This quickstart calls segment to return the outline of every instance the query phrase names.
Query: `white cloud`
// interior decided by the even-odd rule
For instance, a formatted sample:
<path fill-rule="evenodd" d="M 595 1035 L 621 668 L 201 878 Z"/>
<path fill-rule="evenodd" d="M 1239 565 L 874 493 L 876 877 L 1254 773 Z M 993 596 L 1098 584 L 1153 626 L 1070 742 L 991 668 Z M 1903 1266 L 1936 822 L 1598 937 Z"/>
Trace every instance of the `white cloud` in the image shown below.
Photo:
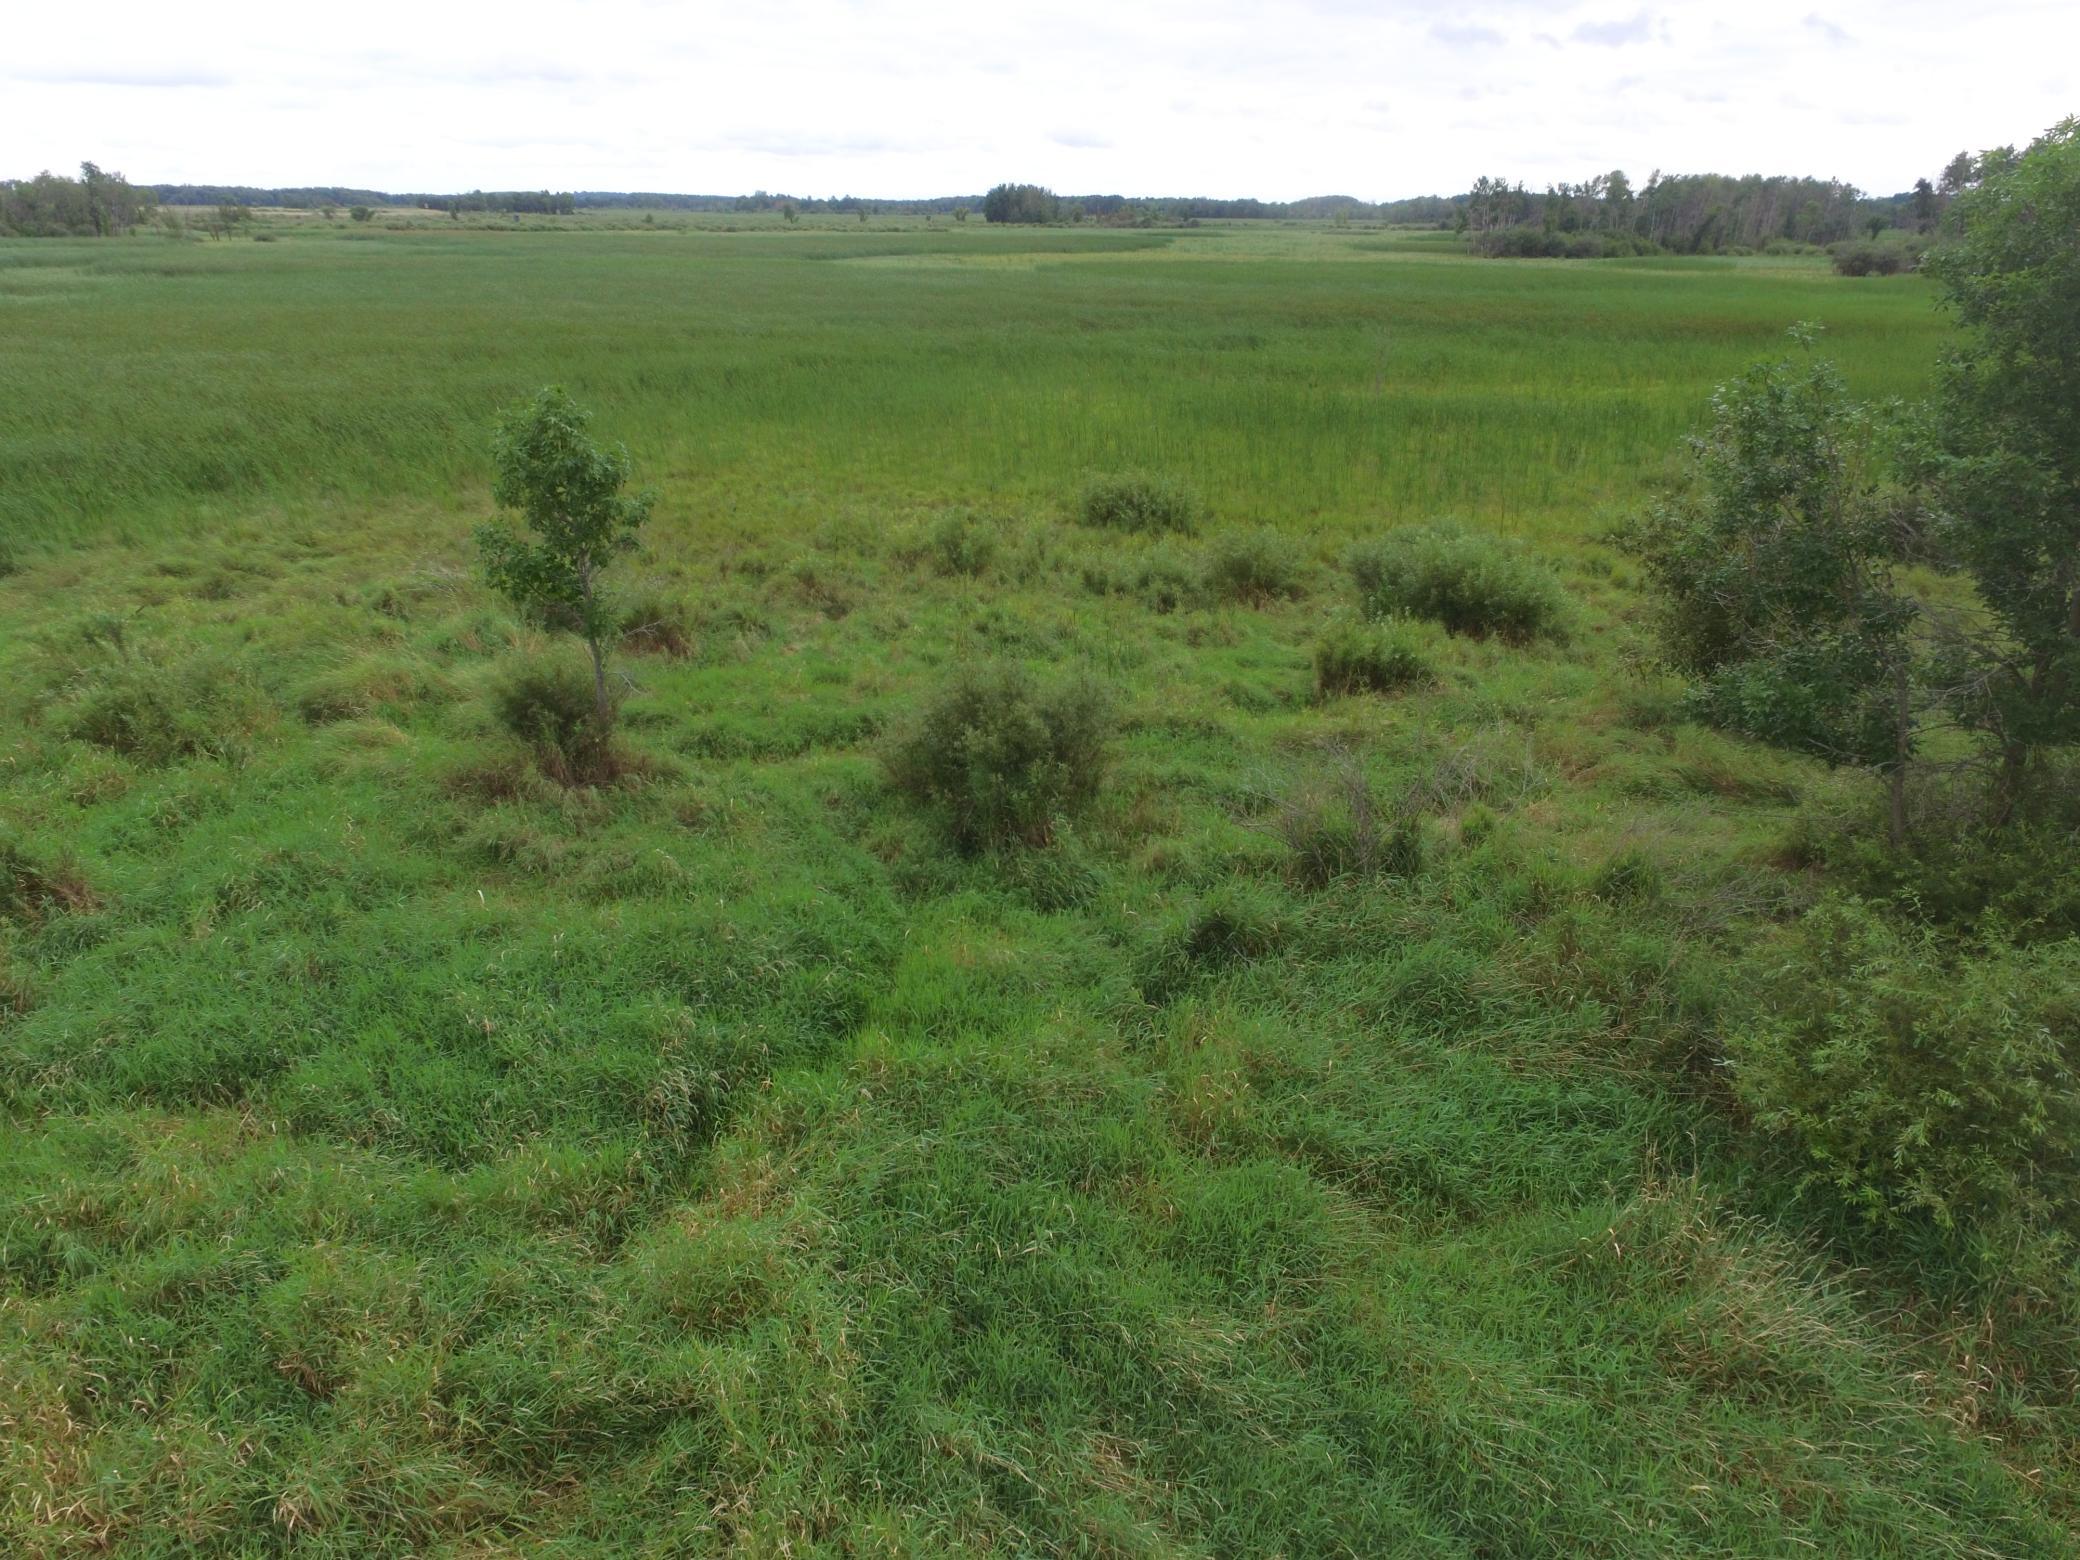
<path fill-rule="evenodd" d="M 1006 0 L 775 0 L 756 6 L 640 0 L 514 0 L 497 7 L 440 0 L 364 0 L 350 8 L 283 7 L 278 0 L 104 0 L 87 28 L 61 7 L 23 7 L 0 65 L 0 176 L 94 160 L 141 180 L 360 185 L 399 190 L 535 187 L 911 195 L 976 192 L 1004 177 L 1086 192 L 1392 196 L 1462 188 L 1484 170 L 1538 184 L 1610 168 L 1810 172 L 1895 191 L 1964 148 L 2024 140 L 2080 106 L 2080 9 L 2066 0 L 1830 0 L 1823 16 L 1809 0 L 1653 0 L 1646 10 L 1609 0 Z"/>

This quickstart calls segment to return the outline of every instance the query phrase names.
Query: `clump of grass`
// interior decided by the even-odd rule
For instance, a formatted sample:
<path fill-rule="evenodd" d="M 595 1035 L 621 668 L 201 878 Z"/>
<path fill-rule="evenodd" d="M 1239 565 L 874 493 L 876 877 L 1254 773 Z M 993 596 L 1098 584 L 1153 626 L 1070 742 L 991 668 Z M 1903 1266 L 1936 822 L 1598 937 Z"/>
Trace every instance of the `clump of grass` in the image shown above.
<path fill-rule="evenodd" d="M 62 728 L 72 736 L 151 765 L 165 765 L 188 757 L 226 757 L 270 718 L 271 709 L 246 670 L 233 656 L 209 650 L 171 660 L 143 651 L 113 657 L 79 679 L 62 717 Z"/>
<path fill-rule="evenodd" d="M 1287 849 L 1289 874 L 1304 887 L 1319 888 L 1344 877 L 1415 876 L 1424 866 L 1425 850 L 1420 817 L 1412 811 L 1382 806 L 1360 762 L 1346 753 L 1322 771 L 1303 777 L 1280 802 L 1273 815 L 1273 827 Z"/>
<path fill-rule="evenodd" d="M 297 711 L 308 723 L 320 724 L 364 718 L 385 710 L 405 707 L 448 692 L 447 683 L 423 663 L 395 654 L 380 653 L 366 656 L 319 674 L 299 688 L 294 699 Z"/>
<path fill-rule="evenodd" d="M 1142 960 L 1138 984 L 1150 1002 L 1168 1002 L 1193 975 L 1215 971 L 1270 955 L 1284 945 L 1290 929 L 1277 901 L 1261 884 L 1233 881 L 1223 883 L 1164 926 Z"/>
<path fill-rule="evenodd" d="M 1437 622 L 1451 633 L 1521 642 L 1563 634 L 1568 616 L 1568 599 L 1552 572 L 1498 539 L 1450 526 L 1405 527 L 1354 547 L 1346 559 L 1366 614 L 1375 617 L 1415 617 Z"/>
<path fill-rule="evenodd" d="M 654 587 L 634 592 L 623 600 L 618 616 L 619 647 L 629 653 L 683 659 L 694 655 L 697 638 L 691 612 L 684 600 Z"/>
<path fill-rule="evenodd" d="M 1086 484 L 1080 498 L 1079 513 L 1086 524 L 1111 529 L 1145 533 L 1192 533 L 1200 527 L 1203 511 L 1200 501 L 1190 488 L 1174 479 L 1141 472 L 1125 472 L 1093 476 Z"/>
<path fill-rule="evenodd" d="M 612 780 L 619 771 L 608 726 L 597 719 L 593 681 L 579 668 L 557 660 L 525 660 L 505 675 L 492 689 L 492 708 L 501 727 L 530 748 L 544 773 L 563 786 L 597 785 Z"/>
<path fill-rule="evenodd" d="M 1395 693 L 1433 681 L 1436 674 L 1411 626 L 1398 619 L 1379 624 L 1337 622 L 1318 639 L 1313 654 L 1316 689 L 1319 697 L 1372 693 Z"/>
<path fill-rule="evenodd" d="M 886 751 L 885 764 L 892 784 L 911 799 L 940 813 L 955 845 L 968 853 L 1012 844 L 1043 845 L 1052 835 L 1058 818 L 1075 814 L 1095 796 L 1102 780 L 1111 721 L 1109 698 L 1090 681 L 1076 677 L 1043 687 L 1017 666 L 999 665 L 960 669 L 896 736 Z"/>
<path fill-rule="evenodd" d="M 1304 595 L 1305 564 L 1291 538 L 1268 526 L 1223 532 L 1208 544 L 1202 576 L 1206 593 L 1215 600 L 1255 605 Z"/>
<path fill-rule="evenodd" d="M 41 860 L 16 840 L 0 837 L 0 920 L 33 925 L 52 913 L 89 911 L 97 907 L 99 899 L 76 864 Z"/>

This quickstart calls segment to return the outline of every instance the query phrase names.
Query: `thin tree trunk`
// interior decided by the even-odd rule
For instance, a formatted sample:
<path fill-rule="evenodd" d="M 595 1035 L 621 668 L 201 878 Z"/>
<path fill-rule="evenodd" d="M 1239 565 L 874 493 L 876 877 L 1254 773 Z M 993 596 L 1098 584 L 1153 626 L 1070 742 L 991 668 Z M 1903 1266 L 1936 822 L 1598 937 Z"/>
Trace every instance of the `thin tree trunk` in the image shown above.
<path fill-rule="evenodd" d="M 1910 687 L 1905 658 L 1896 658 L 1894 670 L 1895 718 L 1895 755 L 1889 778 L 1889 837 L 1892 848 L 1899 849 L 1905 842 L 1907 830 L 1907 776 L 1911 734 Z"/>
<path fill-rule="evenodd" d="M 588 638 L 587 643 L 592 662 L 594 681 L 596 722 L 603 736 L 611 723 L 611 709 L 604 670 L 605 660 L 601 643 L 596 639 Z"/>

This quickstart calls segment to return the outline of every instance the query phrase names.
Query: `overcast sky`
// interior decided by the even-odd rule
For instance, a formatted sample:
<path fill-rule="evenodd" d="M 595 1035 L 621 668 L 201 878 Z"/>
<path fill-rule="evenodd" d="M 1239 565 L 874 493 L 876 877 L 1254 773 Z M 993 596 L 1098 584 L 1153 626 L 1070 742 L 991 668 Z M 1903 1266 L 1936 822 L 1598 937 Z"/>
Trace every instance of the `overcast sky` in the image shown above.
<path fill-rule="evenodd" d="M 1005 178 L 1081 193 L 1390 197 L 1461 190 L 1483 171 L 1539 185 L 1610 169 L 1811 173 L 1894 192 L 1964 148 L 2025 141 L 2080 106 L 2080 0 L 1620 0 L 1560 5 L 1508 0 L 1054 0 L 739 0 L 733 4 L 632 0 L 298 4 L 290 0 L 109 0 L 16 7 L 0 65 L 0 177 L 97 161 L 140 182 L 332 184 L 415 191 L 526 187 L 905 196 L 975 192 Z"/>

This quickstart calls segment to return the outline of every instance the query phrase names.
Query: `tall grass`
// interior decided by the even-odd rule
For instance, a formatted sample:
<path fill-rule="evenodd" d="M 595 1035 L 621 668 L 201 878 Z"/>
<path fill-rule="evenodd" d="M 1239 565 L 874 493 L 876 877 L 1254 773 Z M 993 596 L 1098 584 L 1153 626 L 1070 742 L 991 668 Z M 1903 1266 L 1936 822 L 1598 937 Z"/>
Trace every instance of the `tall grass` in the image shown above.
<path fill-rule="evenodd" d="M 483 481 L 482 429 L 495 406 L 548 380 L 568 383 L 697 511 L 726 507 L 776 480 L 886 499 L 1065 498 L 1080 472 L 1141 467 L 1184 475 L 1226 515 L 1273 513 L 1343 525 L 1446 511 L 1518 530 L 1568 525 L 1567 513 L 1628 495 L 1699 412 L 1704 389 L 1799 318 L 1822 318 L 1858 387 L 1879 394 L 1919 383 L 1939 327 L 1916 280 L 1851 290 L 1811 261 L 1769 271 L 1529 269 L 1338 245 L 1295 259 L 1257 235 L 1001 234 L 972 227 L 956 233 L 292 233 L 280 244 L 0 242 L 0 308 L 26 328 L 0 332 L 0 380 L 15 411 L 0 434 L 0 522 L 27 539 L 178 533 L 217 514 L 405 494 L 474 506 Z"/>

